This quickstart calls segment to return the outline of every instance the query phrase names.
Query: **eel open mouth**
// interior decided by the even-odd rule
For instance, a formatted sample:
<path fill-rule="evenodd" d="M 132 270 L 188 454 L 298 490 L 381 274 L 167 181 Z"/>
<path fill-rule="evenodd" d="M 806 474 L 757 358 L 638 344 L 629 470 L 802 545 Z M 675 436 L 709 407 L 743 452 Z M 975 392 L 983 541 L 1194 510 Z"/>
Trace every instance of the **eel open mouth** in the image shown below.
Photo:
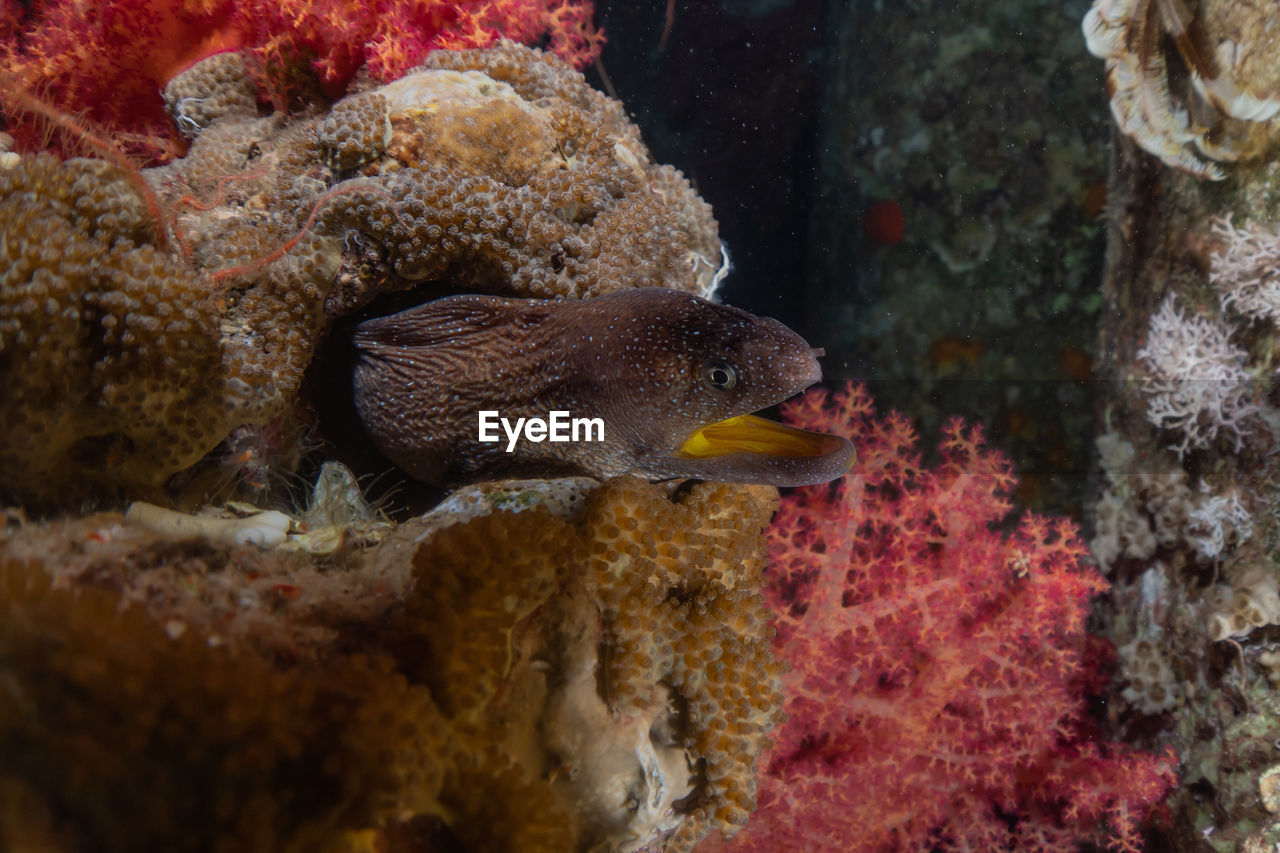
<path fill-rule="evenodd" d="M 733 482 L 765 482 L 780 486 L 812 485 L 836 479 L 848 471 L 857 459 L 853 444 L 843 437 L 799 429 L 752 415 L 740 415 L 700 428 L 690 435 L 672 455 L 689 469 L 703 469 L 705 478 Z"/>

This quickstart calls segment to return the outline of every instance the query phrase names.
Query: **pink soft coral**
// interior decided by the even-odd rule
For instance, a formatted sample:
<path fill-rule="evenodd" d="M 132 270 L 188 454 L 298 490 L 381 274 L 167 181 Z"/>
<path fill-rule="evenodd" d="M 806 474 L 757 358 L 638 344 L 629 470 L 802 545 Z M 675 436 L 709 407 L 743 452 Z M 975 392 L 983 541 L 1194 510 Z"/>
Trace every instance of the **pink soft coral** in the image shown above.
<path fill-rule="evenodd" d="M 0 58 L 3 88 L 21 87 L 36 93 L 58 109 L 77 114 L 110 131 L 121 143 L 154 156 L 171 153 L 174 135 L 158 94 L 170 77 L 196 61 L 220 50 L 243 49 L 260 69 L 266 90 L 278 95 L 297 87 L 299 70 L 314 74 L 328 95 L 339 96 L 364 63 L 378 82 L 398 77 L 436 48 L 486 47 L 501 35 L 530 44 L 547 38 L 549 48 L 579 69 L 598 56 L 604 37 L 592 26 L 592 0 L 211 0 L 36 0 L 25 9 L 17 0 L 0 0 Z M 16 127 L 19 143 L 29 148 L 40 140 L 34 125 Z M 0 99 L 9 112 L 20 105 Z"/>
<path fill-rule="evenodd" d="M 790 420 L 807 428 L 850 434 L 860 455 L 853 472 L 833 486 L 803 489 L 785 498 L 771 529 L 771 602 L 778 613 L 776 651 L 791 664 L 787 723 L 776 731 L 773 749 L 762 761 L 758 811 L 729 847 L 735 850 L 1067 850 L 1093 840 L 1124 851 L 1139 848 L 1139 823 L 1173 780 L 1173 755 L 1149 756 L 1095 741 L 1083 709 L 1085 694 L 1099 687 L 1098 646 L 1083 630 L 1090 600 L 1106 583 L 1084 560 L 1086 551 L 1072 522 L 1028 514 L 1009 533 L 993 528 L 1008 514 L 1014 479 L 1007 459 L 984 446 L 981 431 L 954 421 L 946 427 L 938 465 L 923 467 L 910 423 L 897 413 L 877 420 L 864 388 L 852 384 L 841 394 L 811 393 L 787 411 Z"/>

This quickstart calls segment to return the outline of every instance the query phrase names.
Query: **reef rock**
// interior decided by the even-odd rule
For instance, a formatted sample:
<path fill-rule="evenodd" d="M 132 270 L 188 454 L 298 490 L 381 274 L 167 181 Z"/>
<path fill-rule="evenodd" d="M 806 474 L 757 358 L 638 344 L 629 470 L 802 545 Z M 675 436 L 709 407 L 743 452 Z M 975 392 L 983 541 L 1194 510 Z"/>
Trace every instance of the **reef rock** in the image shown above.
<path fill-rule="evenodd" d="M 1098 351 L 1108 354 L 1099 374 L 1098 477 L 1086 514 L 1094 526 L 1094 556 L 1112 578 L 1110 601 L 1096 623 L 1119 651 L 1119 681 L 1108 704 L 1109 730 L 1143 749 L 1173 748 L 1181 758 L 1181 785 L 1165 800 L 1170 819 L 1147 839 L 1149 849 L 1263 850 L 1280 843 L 1280 823 L 1268 808 L 1276 709 L 1277 544 L 1280 540 L 1280 466 L 1275 450 L 1280 428 L 1276 391 L 1276 324 L 1271 308 L 1277 241 L 1279 159 L 1275 155 L 1279 40 L 1273 6 L 1216 0 L 1183 6 L 1097 1 L 1084 23 L 1092 50 L 1107 45 L 1109 93 L 1120 131 L 1109 186 L 1107 253 Z M 1168 99 L 1171 91 L 1190 95 L 1186 112 Z M 1162 56 L 1172 61 L 1143 65 L 1143 56 Z"/>
<path fill-rule="evenodd" d="M 360 850 L 688 850 L 712 830 L 734 833 L 755 806 L 755 761 L 781 714 L 780 663 L 771 656 L 769 615 L 759 591 L 764 560 L 761 533 L 776 504 L 771 488 L 703 484 L 672 500 L 652 485 L 624 477 L 601 485 L 583 479 L 467 487 L 427 517 L 406 523 L 370 548 L 326 556 L 284 547 L 267 550 L 154 533 L 111 513 L 37 525 L 14 520 L 0 531 L 0 686 L 0 847 L 70 851 L 98 845 L 112 849 Z"/>
<path fill-rule="evenodd" d="M 655 164 L 620 104 L 589 88 L 580 74 L 540 51 L 505 43 L 489 50 L 432 53 L 424 65 L 393 83 L 351 94 L 328 109 L 299 115 L 260 115 L 243 64 L 234 53 L 211 57 L 171 81 L 165 99 L 178 127 L 195 138 L 185 158 L 139 174 L 117 164 L 36 156 L 9 158 L 0 173 L 0 229 L 5 235 L 0 290 L 0 418 L 9 428 L 0 451 L 0 494 L 28 505 L 67 507 L 89 498 L 139 496 L 169 500 L 182 484 L 169 482 L 239 430 L 292 420 L 304 372 L 332 321 L 380 295 L 417 287 L 544 297 L 586 297 L 635 286 L 663 286 L 709 295 L 724 266 L 712 212 L 675 169 Z"/>

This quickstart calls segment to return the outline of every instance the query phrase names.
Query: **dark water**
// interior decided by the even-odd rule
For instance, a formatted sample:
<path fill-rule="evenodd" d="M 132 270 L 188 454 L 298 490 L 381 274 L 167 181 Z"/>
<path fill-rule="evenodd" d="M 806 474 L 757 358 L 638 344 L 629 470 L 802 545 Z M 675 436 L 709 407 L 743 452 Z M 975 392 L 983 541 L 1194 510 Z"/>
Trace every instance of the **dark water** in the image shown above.
<path fill-rule="evenodd" d="M 782 319 L 827 351 L 827 378 L 867 380 L 880 404 L 904 410 L 923 426 L 927 445 L 946 418 L 957 414 L 986 425 L 997 444 L 1013 456 L 1023 482 L 1020 498 L 1032 505 L 1076 513 L 1080 506 L 1093 423 L 1094 352 L 1101 271 L 1108 121 L 1100 66 L 1086 51 L 1078 29 L 1085 3 L 674 2 L 601 2 L 596 13 L 610 40 L 601 62 L 615 91 L 635 117 L 657 159 L 682 168 L 713 207 L 736 267 L 722 291 L 727 302 Z M 884 205 L 903 216 L 904 231 L 898 243 L 873 234 Z M 668 7 L 674 14 L 664 43 Z"/>

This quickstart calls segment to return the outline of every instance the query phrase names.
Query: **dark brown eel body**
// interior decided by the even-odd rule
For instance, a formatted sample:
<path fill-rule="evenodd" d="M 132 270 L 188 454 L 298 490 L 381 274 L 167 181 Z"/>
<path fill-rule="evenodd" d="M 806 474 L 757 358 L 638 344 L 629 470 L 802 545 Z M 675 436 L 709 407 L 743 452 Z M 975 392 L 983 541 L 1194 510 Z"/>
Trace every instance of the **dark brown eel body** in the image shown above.
<path fill-rule="evenodd" d="M 355 402 L 365 428 L 381 452 L 413 477 L 436 484 L 495 476 L 584 474 L 602 478 L 630 472 L 653 480 L 683 477 L 785 486 L 826 482 L 847 472 L 855 454 L 844 438 L 796 430 L 756 418 L 736 418 L 783 401 L 822 378 L 815 354 L 805 341 L 779 322 L 666 288 L 640 288 L 584 300 L 531 300 L 478 295 L 453 296 L 359 324 L 352 339 L 357 353 L 354 380 Z M 502 429 L 498 443 L 479 442 L 479 411 L 494 410 L 513 423 L 517 417 L 546 419 L 553 410 L 603 421 L 603 441 L 560 442 L 520 440 L 512 453 Z"/>

